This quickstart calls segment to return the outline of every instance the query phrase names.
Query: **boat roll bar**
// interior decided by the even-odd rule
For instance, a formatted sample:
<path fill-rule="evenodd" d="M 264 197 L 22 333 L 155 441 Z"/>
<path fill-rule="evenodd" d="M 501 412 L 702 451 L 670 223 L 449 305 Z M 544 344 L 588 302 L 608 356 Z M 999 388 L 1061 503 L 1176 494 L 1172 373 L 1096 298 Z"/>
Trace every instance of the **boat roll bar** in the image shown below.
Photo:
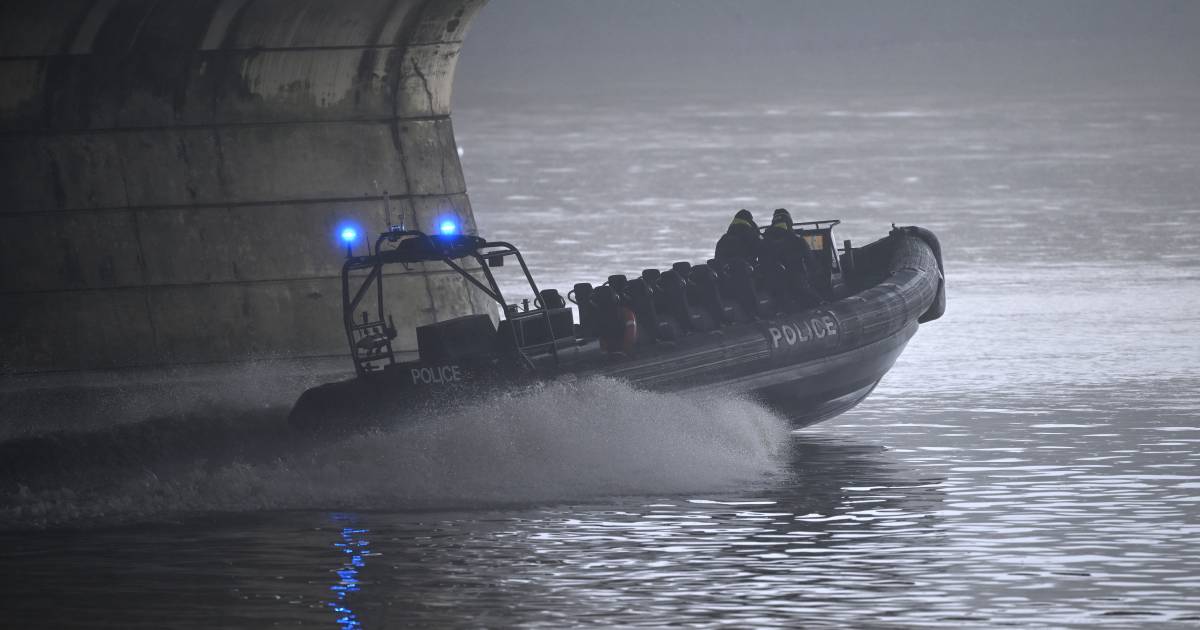
<path fill-rule="evenodd" d="M 342 267 L 342 305 L 344 326 L 357 373 L 361 375 L 396 363 L 391 341 L 397 336 L 396 327 L 384 304 L 383 269 L 388 265 L 399 264 L 408 270 L 412 264 L 440 262 L 458 274 L 500 306 L 502 317 L 507 320 L 513 314 L 490 268 L 501 266 L 506 257 L 515 257 L 536 301 L 542 296 L 521 252 L 509 242 L 489 241 L 477 236 L 456 233 L 435 235 L 394 226 L 376 238 L 374 250 L 363 256 L 348 255 Z M 549 348 L 557 364 L 558 354 L 552 324 L 548 311 L 544 306 L 519 314 L 526 318 L 541 317 L 545 322 L 551 342 Z M 542 344 L 522 345 L 514 326 L 509 326 L 517 353 L 528 367 L 534 367 L 526 352 L 541 349 Z M 373 286 L 375 290 L 375 313 L 364 310 L 360 322 L 355 316 Z M 482 281 L 457 261 L 469 257 L 478 264 L 486 282 Z M 364 270 L 368 273 L 360 279 L 352 274 Z"/>
<path fill-rule="evenodd" d="M 832 219 L 828 220 L 806 221 L 797 222 L 793 222 L 794 227 L 807 226 L 811 226 L 815 229 L 830 229 L 840 224 L 842 220 L 838 219 Z"/>

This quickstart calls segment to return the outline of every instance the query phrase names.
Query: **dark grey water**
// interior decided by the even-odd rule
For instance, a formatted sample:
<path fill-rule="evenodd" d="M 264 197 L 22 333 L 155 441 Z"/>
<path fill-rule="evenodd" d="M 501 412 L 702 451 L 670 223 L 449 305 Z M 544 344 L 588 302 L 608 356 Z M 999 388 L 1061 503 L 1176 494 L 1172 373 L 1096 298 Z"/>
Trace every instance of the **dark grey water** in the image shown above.
<path fill-rule="evenodd" d="M 0 607 L 13 627 L 314 627 L 648 625 L 1037 627 L 1200 623 L 1200 170 L 1200 94 L 1118 99 L 1093 95 L 986 102 L 965 99 L 816 97 L 759 106 L 690 105 L 459 111 L 456 122 L 478 220 L 483 233 L 521 244 L 546 285 L 559 287 L 685 259 L 702 259 L 734 209 L 786 206 L 807 218 L 843 218 L 845 236 L 861 243 L 882 235 L 892 222 L 930 226 L 946 246 L 950 304 L 946 318 L 922 327 L 894 369 L 862 407 L 797 434 L 752 402 L 647 394 L 605 380 L 560 386 L 340 444 L 245 447 L 267 441 L 282 412 L 273 407 L 206 419 L 187 435 L 178 423 L 134 423 L 42 444 L 38 473 L 0 487 Z"/>

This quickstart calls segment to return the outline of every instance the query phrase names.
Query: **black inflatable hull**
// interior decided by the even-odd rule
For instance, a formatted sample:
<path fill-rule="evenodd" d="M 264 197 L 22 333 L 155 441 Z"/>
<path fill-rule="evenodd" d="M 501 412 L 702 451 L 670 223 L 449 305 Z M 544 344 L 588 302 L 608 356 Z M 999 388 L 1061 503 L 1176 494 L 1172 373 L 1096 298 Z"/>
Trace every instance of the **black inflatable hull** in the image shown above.
<path fill-rule="evenodd" d="M 798 429 L 843 413 L 865 399 L 895 362 L 920 324 L 940 317 L 945 309 L 944 277 L 937 238 L 925 229 L 895 228 L 888 237 L 855 251 L 855 294 L 835 302 L 778 317 L 685 336 L 677 341 L 639 347 L 632 357 L 606 355 L 593 343 L 558 350 L 557 355 L 537 357 L 533 369 L 523 369 L 501 356 L 472 364 L 439 365 L 414 363 L 309 390 L 297 401 L 289 420 L 296 427 L 323 431 L 342 431 L 389 423 L 408 416 L 440 413 L 448 405 L 474 401 L 500 390 L 510 390 L 557 378 L 607 376 L 653 391 L 690 391 L 753 397 L 790 419 Z"/>

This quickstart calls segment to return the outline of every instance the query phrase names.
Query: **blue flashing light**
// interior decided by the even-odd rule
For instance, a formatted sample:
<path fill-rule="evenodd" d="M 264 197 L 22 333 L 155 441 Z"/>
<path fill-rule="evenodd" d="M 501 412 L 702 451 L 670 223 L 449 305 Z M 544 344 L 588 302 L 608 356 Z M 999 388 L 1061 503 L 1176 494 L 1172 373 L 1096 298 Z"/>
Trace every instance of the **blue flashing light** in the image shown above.
<path fill-rule="evenodd" d="M 341 230 L 340 235 L 342 241 L 348 245 L 357 240 L 358 236 L 358 231 L 353 227 L 346 227 Z"/>
<path fill-rule="evenodd" d="M 439 229 L 440 234 L 444 236 L 449 236 L 457 234 L 459 230 L 457 223 L 453 220 L 449 219 L 445 219 L 440 222 Z"/>

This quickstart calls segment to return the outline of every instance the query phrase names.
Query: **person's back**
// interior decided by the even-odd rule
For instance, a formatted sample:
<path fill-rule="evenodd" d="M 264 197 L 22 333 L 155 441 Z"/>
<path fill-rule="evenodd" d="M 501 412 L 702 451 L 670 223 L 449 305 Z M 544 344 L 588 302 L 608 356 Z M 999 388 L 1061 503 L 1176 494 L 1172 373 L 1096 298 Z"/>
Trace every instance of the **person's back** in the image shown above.
<path fill-rule="evenodd" d="M 820 303 L 821 299 L 813 290 L 808 277 L 808 264 L 811 254 L 811 249 L 805 239 L 794 232 L 794 225 L 789 213 L 783 208 L 775 210 L 771 225 L 763 232 L 764 248 L 763 261 L 783 266 L 787 272 L 788 283 L 792 298 L 799 301 L 804 306 Z"/>
<path fill-rule="evenodd" d="M 758 260 L 761 241 L 759 230 L 749 211 L 742 209 L 735 215 L 726 232 L 718 241 L 716 245 L 714 258 L 720 261 L 726 260 L 740 259 L 752 264 Z"/>
<path fill-rule="evenodd" d="M 771 253 L 773 259 L 782 264 L 790 270 L 799 271 L 807 268 L 807 263 L 811 250 L 806 241 L 794 232 L 794 225 L 789 213 L 781 208 L 776 210 L 773 216 L 771 225 L 763 233 L 763 239 L 766 245 L 766 250 Z"/>

